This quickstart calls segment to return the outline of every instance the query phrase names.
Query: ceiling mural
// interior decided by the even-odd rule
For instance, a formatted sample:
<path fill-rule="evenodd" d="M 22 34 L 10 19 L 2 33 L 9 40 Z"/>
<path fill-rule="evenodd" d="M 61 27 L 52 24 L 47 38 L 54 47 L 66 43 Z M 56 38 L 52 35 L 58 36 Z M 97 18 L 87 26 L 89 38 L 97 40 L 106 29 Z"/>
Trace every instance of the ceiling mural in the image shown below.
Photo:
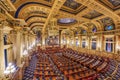
<path fill-rule="evenodd" d="M 120 6 L 120 0 L 108 0 L 111 4 L 115 6 L 115 7 Z"/>
<path fill-rule="evenodd" d="M 71 0 L 66 0 L 66 1 L 63 5 L 60 10 L 73 14 L 78 14 L 78 13 L 86 8 L 87 7 L 81 4 L 76 2 L 77 1 Z"/>
<path fill-rule="evenodd" d="M 94 22 L 94 21 L 100 21 L 105 27 L 106 25 L 114 24 L 113 20 L 111 20 L 111 18 L 108 19 L 108 18 L 105 18 L 105 17 L 112 17 L 109 15 L 109 16 L 106 16 L 107 14 L 109 14 L 109 11 L 110 13 L 116 13 L 116 15 L 112 15 L 116 17 L 118 15 L 118 18 L 120 15 L 119 11 L 114 11 L 120 9 L 120 0 L 86 0 L 86 3 L 87 3 L 87 1 L 90 2 L 91 5 L 89 6 L 89 5 L 86 5 L 84 3 L 82 3 L 82 1 L 84 2 L 85 0 L 81 0 L 79 1 L 79 0 L 65 0 L 61 5 L 59 5 L 60 3 L 56 3 L 56 4 L 55 3 L 56 1 L 55 0 L 10 0 L 16 8 L 16 12 L 13 13 L 13 15 L 16 18 L 24 19 L 27 24 L 27 26 L 29 26 L 29 27 L 36 27 L 37 30 L 37 27 L 42 26 L 40 28 L 43 27 L 45 23 L 48 22 L 49 23 L 49 19 L 48 20 L 50 13 L 52 12 L 52 8 L 55 10 L 53 12 L 52 14 L 53 16 L 52 17 L 55 17 L 57 19 L 57 24 L 61 27 L 59 29 L 67 29 L 68 28 L 68 26 L 71 26 L 72 25 L 73 27 L 76 27 L 76 26 L 81 26 L 81 24 L 83 25 L 82 27 L 85 27 L 85 30 L 88 31 L 88 29 L 87 28 L 91 27 L 91 26 L 96 26 L 91 23 L 90 23 L 90 20 L 92 22 L 93 21 Z M 93 4 L 93 6 L 92 6 L 92 1 L 94 1 L 100 4 L 100 6 L 103 6 L 103 7 L 101 7 L 102 8 L 97 10 L 93 8 L 93 6 L 98 6 L 97 4 L 95 5 Z M 92 31 L 96 32 L 98 28 L 97 29 L 94 27 L 94 28 L 91 28 Z M 105 8 L 106 12 L 100 12 L 99 10 L 104 10 Z M 58 2 L 62 2 L 63 0 L 58 0 Z M 56 11 L 58 7 L 61 7 L 58 9 L 58 12 Z M 57 5 L 57 6 L 55 6 L 55 7 L 53 6 L 53 4 Z M 106 9 L 108 9 L 108 13 Z M 90 9 L 89 7 L 92 6 Z M 83 32 L 86 32 L 83 30 Z M 112 12 L 110 12 L 111 10 Z M 49 25 L 48 23 L 47 25 Z"/>
<path fill-rule="evenodd" d="M 99 0 L 97 1 L 101 3 L 105 6 L 106 6 L 111 9 L 114 10 L 120 9 L 120 0 Z"/>
<path fill-rule="evenodd" d="M 94 10 L 93 10 L 89 12 L 82 17 L 86 18 L 91 19 L 101 16 L 102 14 Z"/>
<path fill-rule="evenodd" d="M 66 0 L 65 4 L 64 2 L 64 6 L 65 6 L 69 8 L 74 9 L 74 10 L 80 7 L 81 5 L 81 4 L 76 2 L 73 0 Z"/>

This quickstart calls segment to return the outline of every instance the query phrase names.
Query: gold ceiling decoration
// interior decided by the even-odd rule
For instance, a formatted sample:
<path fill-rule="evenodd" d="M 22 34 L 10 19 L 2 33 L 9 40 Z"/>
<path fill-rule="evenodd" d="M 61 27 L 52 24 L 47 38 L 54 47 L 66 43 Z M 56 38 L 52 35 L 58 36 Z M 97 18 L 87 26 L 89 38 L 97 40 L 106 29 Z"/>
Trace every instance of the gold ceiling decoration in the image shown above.
<path fill-rule="evenodd" d="M 35 26 L 37 30 L 38 26 L 40 26 L 40 28 L 43 28 L 43 32 L 45 29 L 47 25 L 48 27 L 49 23 L 49 22 L 53 17 L 57 19 L 58 21 L 59 30 L 60 29 L 66 29 L 70 27 L 75 27 L 79 26 L 84 27 L 87 29 L 88 28 L 84 25 L 83 24 L 91 22 L 99 25 L 100 26 L 104 25 L 104 23 L 98 21 L 108 17 L 112 19 L 114 23 L 118 25 L 119 27 L 120 17 L 120 1 L 118 0 L 11 0 L 12 4 L 13 2 L 14 7 L 13 6 L 9 7 L 11 8 L 10 15 L 11 13 L 13 17 L 23 19 L 26 21 L 27 25 L 28 26 L 34 29 Z M 68 23 L 68 25 L 60 25 L 59 21 L 60 19 L 64 19 L 66 18 L 70 18 L 75 19 L 75 23 L 74 24 Z M 12 13 L 14 12 L 11 11 L 15 9 L 13 8 L 15 7 L 16 8 L 16 12 Z M 67 20 L 63 21 L 66 22 Z M 11 5 L 7 3 L 9 5 L 7 6 Z"/>

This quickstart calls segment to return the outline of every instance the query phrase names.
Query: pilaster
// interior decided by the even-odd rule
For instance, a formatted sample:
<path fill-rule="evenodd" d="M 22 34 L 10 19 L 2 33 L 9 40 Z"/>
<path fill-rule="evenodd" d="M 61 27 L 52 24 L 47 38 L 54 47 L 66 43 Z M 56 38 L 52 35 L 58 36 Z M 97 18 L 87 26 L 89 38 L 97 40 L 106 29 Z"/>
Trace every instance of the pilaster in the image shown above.
<path fill-rule="evenodd" d="M 0 25 L 0 77 L 3 76 L 4 71 L 5 69 L 5 65 L 4 52 L 4 43 L 3 38 L 4 34 L 3 36 L 3 31 Z"/>
<path fill-rule="evenodd" d="M 23 50 L 22 49 L 22 35 L 21 28 L 17 29 L 19 28 L 16 28 L 16 58 L 17 62 L 16 62 L 18 66 L 21 64 L 21 59 L 23 51 L 22 53 Z"/>

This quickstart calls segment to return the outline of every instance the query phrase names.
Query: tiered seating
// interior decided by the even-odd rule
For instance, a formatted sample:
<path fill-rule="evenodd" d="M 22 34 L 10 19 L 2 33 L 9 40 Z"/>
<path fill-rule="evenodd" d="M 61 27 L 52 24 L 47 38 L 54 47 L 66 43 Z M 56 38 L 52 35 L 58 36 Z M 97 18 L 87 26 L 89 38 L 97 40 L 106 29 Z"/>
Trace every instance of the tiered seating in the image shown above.
<path fill-rule="evenodd" d="M 117 64 L 116 64 L 115 60 L 109 59 L 104 57 L 100 57 L 93 55 L 82 53 L 79 54 L 78 52 L 71 49 L 64 49 L 62 50 L 58 48 L 45 48 L 48 50 L 38 50 L 37 59 L 38 60 L 36 66 L 35 70 L 34 71 L 34 76 L 33 80 L 102 80 L 112 78 L 114 80 L 119 80 L 120 76 L 120 63 L 117 70 L 117 73 L 113 75 L 114 71 L 115 72 Z"/>
<path fill-rule="evenodd" d="M 33 78 L 34 68 L 35 70 L 37 60 L 36 55 L 33 55 L 31 61 L 30 60 L 30 65 L 27 67 L 26 68 L 24 74 L 23 80 L 32 80 Z"/>
<path fill-rule="evenodd" d="M 95 71 L 91 69 L 91 70 L 84 66 L 80 64 L 77 63 L 79 62 L 76 62 L 68 58 L 66 58 L 66 57 L 61 55 L 60 57 L 60 55 L 58 56 L 54 54 L 52 54 L 51 53 L 50 58 L 51 56 L 54 62 L 58 67 L 64 74 L 67 78 L 69 80 L 78 80 L 85 79 L 89 78 L 89 80 L 92 75 L 92 78 L 90 79 L 94 79 L 98 76 L 94 74 L 96 74 L 96 72 Z"/>
<path fill-rule="evenodd" d="M 48 56 L 46 55 L 48 54 L 41 53 L 37 55 L 38 59 L 38 60 L 35 71 L 34 72 L 34 79 L 32 80 L 56 80 L 59 76 L 56 71 L 57 71 L 54 65 L 53 66 L 53 62 L 52 64 Z"/>
<path fill-rule="evenodd" d="M 113 73 L 115 72 L 116 68 L 117 64 L 116 66 L 116 61 L 111 59 L 100 57 L 95 56 L 91 55 L 87 55 L 86 57 L 86 54 L 81 54 L 83 53 L 79 54 L 75 54 L 78 52 L 73 51 L 70 49 L 67 51 L 66 49 L 66 53 L 65 51 L 64 56 L 66 56 L 71 59 L 78 62 L 83 65 L 88 67 L 90 69 L 94 69 L 96 72 L 97 70 L 97 72 L 99 76 L 96 78 L 102 80 L 112 76 L 113 80 L 119 80 L 120 78 L 119 68 L 120 70 L 119 66 L 118 69 L 116 73 L 116 76 L 115 74 L 113 79 Z M 87 58 L 92 58 L 90 60 Z"/>
<path fill-rule="evenodd" d="M 118 68 L 116 74 L 112 76 L 112 79 L 115 80 L 120 80 L 120 63 L 118 63 Z"/>
<path fill-rule="evenodd" d="M 99 79 L 104 79 L 111 76 L 112 73 L 115 71 L 116 64 L 115 63 L 114 60 L 110 60 L 109 65 L 106 67 L 106 69 L 103 70 L 101 73 L 99 73 Z M 107 70 L 106 69 L 107 69 Z"/>
<path fill-rule="evenodd" d="M 62 50 L 61 49 L 60 47 L 46 47 L 46 52 L 49 53 L 56 53 Z"/>

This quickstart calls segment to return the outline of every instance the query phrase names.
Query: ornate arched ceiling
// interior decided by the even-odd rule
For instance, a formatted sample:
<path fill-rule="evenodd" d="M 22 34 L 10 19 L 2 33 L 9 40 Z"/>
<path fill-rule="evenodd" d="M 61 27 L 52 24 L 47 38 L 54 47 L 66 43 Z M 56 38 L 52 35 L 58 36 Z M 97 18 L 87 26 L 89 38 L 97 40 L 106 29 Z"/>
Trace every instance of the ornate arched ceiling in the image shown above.
<path fill-rule="evenodd" d="M 29 6 L 31 5 L 24 7 L 25 8 L 21 10 L 18 15 L 14 15 L 17 17 L 22 18 L 27 17 L 32 14 L 37 14 L 45 16 L 48 16 L 50 9 L 45 8 L 37 5 L 38 6 L 34 5 Z"/>
<path fill-rule="evenodd" d="M 26 21 L 28 24 L 32 22 L 33 21 L 38 21 L 45 22 L 47 20 L 45 18 L 37 17 L 33 17 Z"/>
<path fill-rule="evenodd" d="M 36 24 L 44 25 L 44 22 L 38 21 L 32 21 L 34 22 L 30 22 L 28 25 L 28 27 L 30 27 L 35 24 L 38 23 Z"/>
<path fill-rule="evenodd" d="M 37 25 L 37 26 L 40 25 L 38 26 L 43 27 L 43 24 L 39 23 L 35 23 L 30 26 L 31 29 Z"/>
<path fill-rule="evenodd" d="M 50 20 L 53 16 L 58 19 L 65 18 L 72 18 L 77 20 L 77 23 L 70 25 L 72 24 L 65 25 L 62 27 L 63 25 L 57 25 L 61 28 L 59 29 L 64 29 L 68 28 L 72 26 L 74 29 L 74 27 L 78 27 L 86 30 L 87 31 L 89 30 L 89 26 L 92 26 L 87 24 L 92 24 L 96 26 L 97 28 L 97 30 L 103 30 L 104 22 L 105 20 L 106 22 L 106 18 L 108 18 L 112 19 L 112 22 L 113 24 L 114 22 L 115 26 L 119 26 L 120 20 L 120 1 L 118 0 L 11 0 L 13 4 L 16 8 L 17 9 L 15 13 L 14 12 L 14 17 L 17 18 L 24 19 L 27 24 L 27 26 L 33 29 L 35 27 L 39 28 L 37 27 L 41 26 L 40 28 L 42 27 L 46 27 L 49 23 Z M 111 20 L 107 20 L 110 22 Z"/>
<path fill-rule="evenodd" d="M 35 30 L 42 30 L 42 28 L 43 26 L 38 24 L 37 26 L 37 24 L 33 26 L 32 25 L 31 30 L 37 29 Z"/>
<path fill-rule="evenodd" d="M 26 17 L 25 20 L 26 22 L 33 18 L 42 18 L 46 19 L 47 17 L 48 16 L 44 16 L 39 14 L 38 15 L 34 14 L 35 15 L 29 15 L 29 17 Z"/>

